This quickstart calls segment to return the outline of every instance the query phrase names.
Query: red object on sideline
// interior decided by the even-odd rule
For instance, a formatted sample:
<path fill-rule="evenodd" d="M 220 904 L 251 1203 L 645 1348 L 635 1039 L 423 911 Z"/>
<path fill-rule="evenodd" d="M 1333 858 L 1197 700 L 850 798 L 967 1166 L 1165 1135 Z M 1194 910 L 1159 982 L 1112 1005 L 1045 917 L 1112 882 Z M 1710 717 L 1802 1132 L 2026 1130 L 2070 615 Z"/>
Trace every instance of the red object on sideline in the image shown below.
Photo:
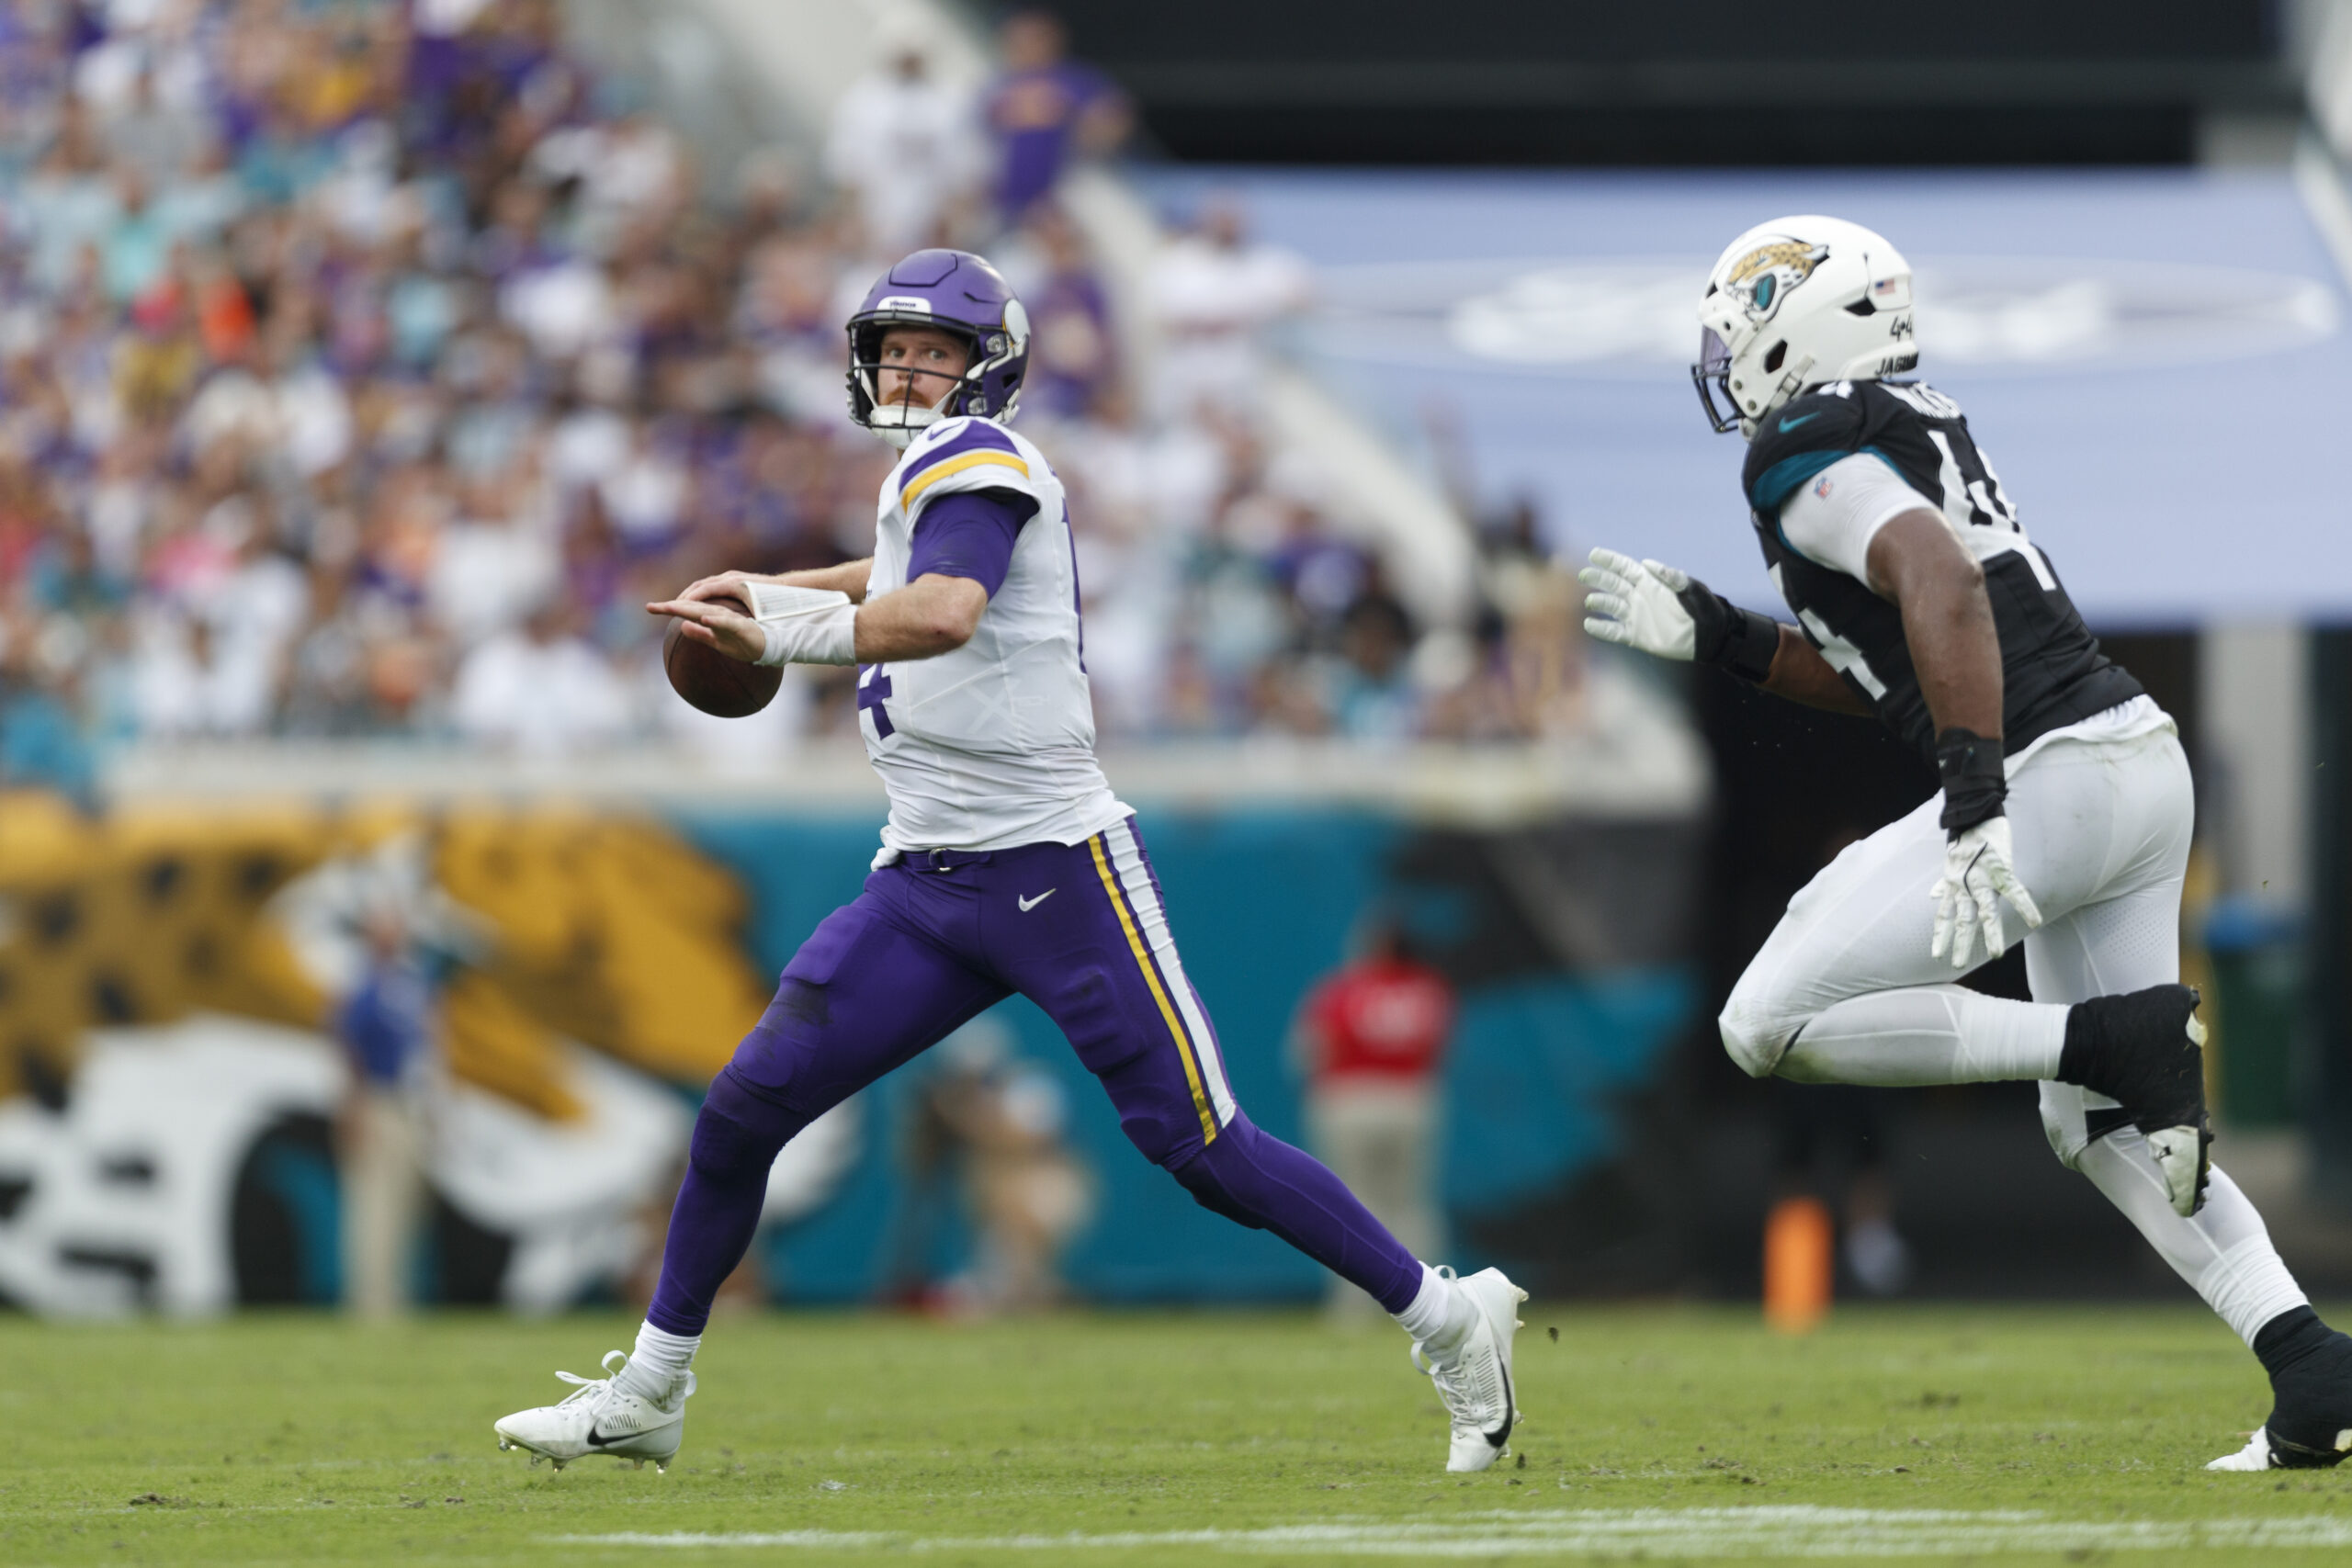
<path fill-rule="evenodd" d="M 1419 1081 L 1435 1074 L 1452 1029 L 1454 1008 L 1453 991 L 1438 970 L 1408 960 L 1382 958 L 1351 964 L 1328 978 L 1309 996 L 1303 1016 L 1312 1038 L 1312 1076 L 1318 1085 L 1338 1081 Z"/>

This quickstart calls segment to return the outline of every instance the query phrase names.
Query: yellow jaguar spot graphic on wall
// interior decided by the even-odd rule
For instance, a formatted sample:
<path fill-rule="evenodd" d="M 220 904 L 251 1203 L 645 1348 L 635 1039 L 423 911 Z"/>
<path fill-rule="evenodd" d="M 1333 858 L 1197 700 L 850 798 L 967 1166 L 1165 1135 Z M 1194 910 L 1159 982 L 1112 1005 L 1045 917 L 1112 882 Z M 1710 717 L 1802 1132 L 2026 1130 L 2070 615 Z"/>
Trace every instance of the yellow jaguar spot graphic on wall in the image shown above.
<path fill-rule="evenodd" d="M 565 1081 L 563 1043 L 571 1041 L 674 1082 L 700 1085 L 719 1068 L 764 1006 L 766 987 L 741 946 L 748 899 L 736 877 L 661 823 L 631 815 L 495 804 L 429 809 L 381 803 L 332 810 L 293 803 L 134 807 L 93 819 L 44 795 L 0 795 L 0 1095 L 56 1093 L 71 1077 L 84 1032 L 95 1027 L 167 1022 L 209 1011 L 319 1029 L 334 1002 L 300 931 L 305 896 L 339 872 L 393 847 L 413 846 L 424 879 L 478 936 L 442 993 L 442 1048 L 452 1075 L 550 1117 L 571 1117 L 579 1107 Z"/>

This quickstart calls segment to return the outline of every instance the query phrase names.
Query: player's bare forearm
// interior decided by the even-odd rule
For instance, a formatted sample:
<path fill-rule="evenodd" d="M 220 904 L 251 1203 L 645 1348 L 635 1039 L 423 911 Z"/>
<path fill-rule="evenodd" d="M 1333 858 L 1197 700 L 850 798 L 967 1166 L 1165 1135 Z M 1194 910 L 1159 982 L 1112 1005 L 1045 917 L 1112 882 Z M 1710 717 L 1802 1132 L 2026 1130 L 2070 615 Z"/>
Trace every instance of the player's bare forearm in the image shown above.
<path fill-rule="evenodd" d="M 827 568 L 808 570 L 776 575 L 768 580 L 782 585 L 836 591 L 846 593 L 854 602 L 863 603 L 865 598 L 873 563 L 871 557 Z"/>
<path fill-rule="evenodd" d="M 856 604 L 864 601 L 872 569 L 871 557 L 833 566 L 776 574 L 765 574 L 731 570 L 696 581 L 677 595 L 678 600 L 695 601 L 720 598 L 742 599 L 737 585 L 756 582 L 844 592 Z"/>
<path fill-rule="evenodd" d="M 1871 708 L 1838 673 L 1796 628 L 1782 624 L 1770 672 L 1760 688 L 1775 695 L 1820 710 L 1859 716 L 1871 716 Z"/>
<path fill-rule="evenodd" d="M 1939 733 L 1958 726 L 1989 739 L 2002 734 L 2004 686 L 2000 643 L 1982 570 L 1938 513 L 1920 507 L 1902 513 L 1882 526 L 1870 545 L 1867 559 L 1871 589 L 1901 609 L 1906 642 L 1924 698 Z"/>
<path fill-rule="evenodd" d="M 989 601 L 988 590 L 971 579 L 933 573 L 924 575 L 905 587 L 865 599 L 855 622 L 855 653 L 860 664 L 935 658 L 961 647 L 972 637 Z"/>

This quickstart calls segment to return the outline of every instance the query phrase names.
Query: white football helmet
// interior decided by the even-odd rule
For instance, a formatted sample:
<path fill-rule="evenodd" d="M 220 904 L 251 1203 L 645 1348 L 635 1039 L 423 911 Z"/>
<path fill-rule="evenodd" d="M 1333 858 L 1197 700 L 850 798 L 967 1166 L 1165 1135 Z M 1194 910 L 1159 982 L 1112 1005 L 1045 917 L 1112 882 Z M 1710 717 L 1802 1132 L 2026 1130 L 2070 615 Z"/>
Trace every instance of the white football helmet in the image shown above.
<path fill-rule="evenodd" d="M 1917 367 L 1911 268 L 1886 239 L 1858 224 L 1823 216 L 1792 216 L 1758 225 L 1732 243 L 1714 265 L 1699 313 L 1702 330 L 1700 361 L 1690 368 L 1711 423 L 1718 433 L 1736 428 L 1751 437 L 1762 418 L 1811 385 L 1900 374 Z"/>

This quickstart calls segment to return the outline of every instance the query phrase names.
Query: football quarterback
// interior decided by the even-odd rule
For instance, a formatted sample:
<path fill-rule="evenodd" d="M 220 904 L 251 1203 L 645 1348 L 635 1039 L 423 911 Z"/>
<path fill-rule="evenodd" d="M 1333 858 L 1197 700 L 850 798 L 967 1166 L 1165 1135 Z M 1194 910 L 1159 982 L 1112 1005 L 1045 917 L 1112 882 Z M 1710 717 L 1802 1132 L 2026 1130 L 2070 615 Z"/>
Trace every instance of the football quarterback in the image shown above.
<path fill-rule="evenodd" d="M 558 1463 L 597 1453 L 665 1465 L 678 1450 L 694 1358 L 717 1293 L 751 1245 L 778 1151 L 820 1115 L 1016 992 L 1050 1015 L 1113 1100 L 1126 1136 L 1208 1210 L 1281 1238 L 1381 1302 L 1405 1329 L 1449 1416 L 1448 1470 L 1484 1471 L 1503 1454 L 1517 1416 L 1510 1371 L 1521 1291 L 1495 1268 L 1462 1279 L 1417 1258 L 1319 1162 L 1255 1127 L 1237 1101 L 1206 1007 L 1183 968 L 1142 831 L 1097 763 L 1072 535 L 1064 490 L 1045 453 L 1010 427 L 1030 355 L 1029 319 L 1001 275 L 978 255 L 935 248 L 904 257 L 877 280 L 848 323 L 850 418 L 902 453 L 877 497 L 876 553 L 868 559 L 778 577 L 727 571 L 648 609 L 684 623 L 682 635 L 743 662 L 857 664 L 859 728 L 889 803 L 880 849 L 862 895 L 821 921 L 784 970 L 774 1002 L 713 1083 L 697 1119 L 653 1297 L 632 1354 L 612 1353 L 606 1371 L 559 1404 L 519 1412 L 495 1424 L 500 1441 Z"/>
<path fill-rule="evenodd" d="M 1726 1052 L 1751 1076 L 1879 1087 L 2037 1079 L 2046 1130 L 2060 1160 L 2088 1177 L 2255 1351 L 2273 1382 L 2274 1410 L 2245 1448 L 2209 1468 L 2329 1467 L 2352 1450 L 2352 1341 L 2317 1318 L 2243 1191 L 2210 1161 L 2198 993 L 2179 982 L 2180 897 L 2194 823 L 2190 773 L 2172 720 L 2092 637 L 1953 400 L 1912 378 L 1919 356 L 1911 266 L 1882 235 L 1832 217 L 1794 216 L 1764 224 L 1735 239 L 1713 268 L 1699 310 L 1701 353 L 1691 372 L 1713 428 L 1747 437 L 1741 483 L 1759 547 L 1794 626 L 1738 607 L 1672 567 L 1599 548 L 1583 572 L 1591 635 L 1660 657 L 1711 663 L 1776 695 L 1832 711 L 1875 716 L 1937 768 L 1941 795 L 1841 852 L 1803 889 L 1736 986 L 1718 1021 Z M 2021 939 L 2033 1001 L 1997 999 L 1950 983 Z"/>

